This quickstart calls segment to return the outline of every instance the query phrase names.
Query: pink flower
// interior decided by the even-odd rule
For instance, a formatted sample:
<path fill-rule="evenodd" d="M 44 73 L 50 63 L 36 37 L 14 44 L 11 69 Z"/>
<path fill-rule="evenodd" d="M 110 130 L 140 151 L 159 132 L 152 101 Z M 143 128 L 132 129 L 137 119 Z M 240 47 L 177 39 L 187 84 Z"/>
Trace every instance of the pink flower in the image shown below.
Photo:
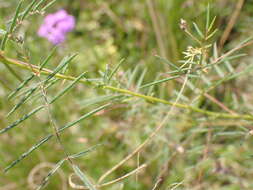
<path fill-rule="evenodd" d="M 46 38 L 52 43 L 56 45 L 61 43 L 65 41 L 67 33 L 72 31 L 74 29 L 75 25 L 75 18 L 71 15 L 69 15 L 64 9 L 57 11 L 56 13 L 47 15 L 44 20 L 38 31 L 38 35 L 42 37 Z"/>

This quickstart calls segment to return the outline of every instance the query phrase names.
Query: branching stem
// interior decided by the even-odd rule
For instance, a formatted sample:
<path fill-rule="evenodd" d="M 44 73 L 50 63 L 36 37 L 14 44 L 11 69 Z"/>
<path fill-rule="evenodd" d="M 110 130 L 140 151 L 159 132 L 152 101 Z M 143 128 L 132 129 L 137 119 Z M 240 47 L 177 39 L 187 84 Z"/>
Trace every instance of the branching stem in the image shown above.
<path fill-rule="evenodd" d="M 149 96 L 139 93 L 135 92 L 125 89 L 115 87 L 108 85 L 104 85 L 103 88 L 106 89 L 116 92 L 129 95 L 132 96 L 141 98 L 152 103 L 160 103 L 192 111 L 204 114 L 208 116 L 216 117 L 217 118 L 236 119 L 240 119 L 249 120 L 253 121 L 253 117 L 252 115 L 242 114 L 244 115 L 238 114 L 233 114 L 217 112 L 210 111 L 203 109 L 202 109 L 188 105 L 179 103 L 176 103 L 162 99 L 151 96 Z M 39 73 L 39 67 L 35 65 L 30 64 L 13 59 L 5 57 L 1 51 L 0 53 L 0 62 L 10 65 L 15 65 L 26 70 L 32 71 L 38 71 Z M 57 73 L 55 76 L 56 78 L 68 80 L 72 80 L 72 81 L 76 79 L 76 77 L 61 74 Z M 54 72 L 48 69 L 42 69 L 39 74 L 48 75 Z M 85 84 L 89 84 L 89 79 L 82 79 L 78 81 Z M 231 53 L 241 48 L 237 47 L 230 51 Z M 226 57 L 224 55 L 230 55 L 230 53 L 229 52 L 221 56 L 222 58 Z M 221 60 L 222 59 L 218 57 L 217 62 Z M 248 46 L 250 43 L 251 45 L 252 41 L 247 43 Z M 245 47 L 245 44 L 241 46 L 241 47 Z"/>

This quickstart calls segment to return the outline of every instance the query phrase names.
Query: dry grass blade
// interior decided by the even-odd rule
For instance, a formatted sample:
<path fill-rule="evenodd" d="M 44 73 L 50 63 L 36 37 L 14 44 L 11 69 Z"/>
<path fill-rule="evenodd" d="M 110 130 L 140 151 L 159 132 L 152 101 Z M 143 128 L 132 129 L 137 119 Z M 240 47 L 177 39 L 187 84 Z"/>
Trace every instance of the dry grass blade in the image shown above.
<path fill-rule="evenodd" d="M 148 165 L 144 164 L 142 165 L 130 172 L 118 178 L 108 182 L 103 183 L 103 184 L 96 185 L 96 188 L 101 188 L 109 186 L 119 182 L 135 174 L 141 170 L 147 167 L 147 166 Z M 74 183 L 72 178 L 74 177 L 74 174 L 72 174 L 69 176 L 69 180 L 68 180 L 71 187 L 75 189 L 79 189 L 88 190 L 89 188 L 87 186 L 79 185 L 75 183 Z"/>

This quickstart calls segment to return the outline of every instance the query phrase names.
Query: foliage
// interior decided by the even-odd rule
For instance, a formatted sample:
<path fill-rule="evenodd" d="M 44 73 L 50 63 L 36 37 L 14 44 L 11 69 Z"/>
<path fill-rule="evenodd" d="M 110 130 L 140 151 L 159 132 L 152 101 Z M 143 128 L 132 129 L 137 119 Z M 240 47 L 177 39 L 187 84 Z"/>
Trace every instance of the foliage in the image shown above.
<path fill-rule="evenodd" d="M 210 189 L 253 189 L 251 180 L 252 154 L 252 91 L 251 82 L 253 67 L 251 63 L 250 47 L 252 43 L 251 30 L 247 25 L 250 21 L 249 13 L 253 6 L 246 1 L 213 1 L 172 0 L 108 1 L 96 0 L 92 1 L 18 0 L 0 1 L 1 12 L 0 29 L 1 50 L 0 55 L 0 125 L 0 166 L 3 171 L 0 175 L 0 188 L 9 189 L 92 189 Z M 56 11 L 63 8 L 75 17 L 77 25 L 66 41 L 55 47 L 36 33 L 46 14 Z"/>

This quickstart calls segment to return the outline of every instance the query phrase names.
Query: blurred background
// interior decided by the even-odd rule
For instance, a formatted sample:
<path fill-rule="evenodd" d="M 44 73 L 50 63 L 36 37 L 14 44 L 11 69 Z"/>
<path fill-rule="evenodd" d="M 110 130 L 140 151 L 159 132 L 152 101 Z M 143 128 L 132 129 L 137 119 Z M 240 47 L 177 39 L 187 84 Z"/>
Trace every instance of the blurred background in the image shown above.
<path fill-rule="evenodd" d="M 65 42 L 61 44 L 47 68 L 54 69 L 65 55 L 77 52 L 78 56 L 72 61 L 67 70 L 68 75 L 77 76 L 86 70 L 88 78 L 98 78 L 107 65 L 114 67 L 124 58 L 124 62 L 116 76 L 122 80 L 123 87 L 135 91 L 139 80 L 143 73 L 142 84 L 148 83 L 157 79 L 171 69 L 155 55 L 165 58 L 179 67 L 184 56 L 182 52 L 189 46 L 197 46 L 196 42 L 179 28 L 180 18 L 186 20 L 193 35 L 197 35 L 192 23 L 195 22 L 201 29 L 205 28 L 207 8 L 209 2 L 211 17 L 217 16 L 214 25 L 218 30 L 209 42 L 213 45 L 216 41 L 218 57 L 233 48 L 241 42 L 252 35 L 252 26 L 253 1 L 249 0 L 130 0 L 120 1 L 116 0 L 59 0 L 46 10 L 44 15 L 36 14 L 29 16 L 16 31 L 16 36 L 20 37 L 21 43 L 8 42 L 4 53 L 9 57 L 36 64 L 48 55 L 53 46 L 44 38 L 38 37 L 37 32 L 45 15 L 64 9 L 76 19 L 76 28 L 69 33 Z M 226 190 L 253 189 L 252 174 L 252 137 L 248 134 L 252 127 L 252 122 L 211 118 L 185 110 L 176 109 L 175 114 L 168 121 L 160 133 L 136 156 L 132 158 L 108 177 L 108 181 L 119 177 L 133 170 L 141 163 L 147 163 L 148 167 L 117 183 L 103 188 L 113 190 L 152 189 L 162 176 L 162 182 L 158 189 L 184 189 L 195 190 L 199 189 Z M 67 151 L 72 154 L 79 152 L 97 144 L 102 143 L 96 150 L 75 160 L 79 166 L 93 181 L 97 181 L 100 176 L 123 159 L 145 140 L 164 117 L 169 106 L 154 104 L 135 98 L 131 98 L 81 122 L 61 135 L 62 140 Z M 55 163 L 65 157 L 58 143 L 54 138 L 35 151 L 6 173 L 0 173 L 0 190 L 21 189 L 34 189 Z M 51 132 L 50 125 L 46 111 L 42 111 L 22 123 L 17 127 L 0 136 L 0 169 L 2 170 L 44 136 Z M 52 106 L 52 114 L 58 125 L 62 126 L 99 106 L 101 102 L 91 104 L 98 97 L 107 97 L 113 93 L 81 84 L 77 84 L 74 88 Z M 224 83 L 210 91 L 210 95 L 232 112 L 248 114 L 252 113 L 252 72 Z M 41 104 L 39 100 L 29 101 L 7 119 L 6 115 L 17 102 L 19 97 L 7 101 L 7 96 L 20 84 L 0 63 L 0 130 Z M 252 61 L 251 53 L 252 47 L 248 47 L 239 51 L 247 54 L 229 62 L 226 66 L 222 66 L 214 71 L 206 74 L 206 80 L 211 82 L 226 76 L 230 72 L 236 73 L 244 70 Z M 168 100 L 175 100 L 182 84 L 174 81 L 153 86 L 151 95 Z M 50 180 L 45 189 L 71 189 L 68 184 L 68 176 L 74 171 L 65 163 Z M 17 0 L 0 0 L 0 28 L 5 28 L 7 22 L 12 18 L 18 4 Z M 203 96 L 198 103 L 201 108 L 213 111 L 227 111 Z M 187 87 L 179 101 L 187 104 L 198 95 L 194 89 Z M 63 81 L 48 90 L 48 96 L 52 96 L 65 87 L 67 82 Z M 29 76 L 30 72 L 12 67 L 23 79 Z M 203 78 L 193 82 L 201 89 L 208 85 Z M 235 17 L 225 41 L 221 41 L 232 17 Z M 211 48 L 210 57 L 215 56 Z M 31 1 L 25 0 L 24 7 Z"/>

